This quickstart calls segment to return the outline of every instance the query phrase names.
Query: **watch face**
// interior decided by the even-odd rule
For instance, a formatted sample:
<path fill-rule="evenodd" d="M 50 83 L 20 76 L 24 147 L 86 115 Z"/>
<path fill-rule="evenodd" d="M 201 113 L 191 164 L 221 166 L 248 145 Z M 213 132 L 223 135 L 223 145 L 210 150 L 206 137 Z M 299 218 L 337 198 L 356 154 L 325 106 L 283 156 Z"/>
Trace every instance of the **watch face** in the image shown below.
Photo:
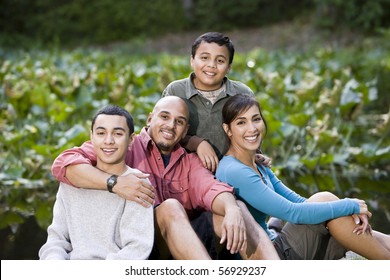
<path fill-rule="evenodd" d="M 116 175 L 112 175 L 112 176 L 108 178 L 107 183 L 107 188 L 109 192 L 113 193 L 112 188 L 113 190 L 113 188 L 117 182 L 117 177 Z"/>
<path fill-rule="evenodd" d="M 110 177 L 108 181 L 108 185 L 113 186 L 116 182 L 116 181 L 114 177 Z"/>

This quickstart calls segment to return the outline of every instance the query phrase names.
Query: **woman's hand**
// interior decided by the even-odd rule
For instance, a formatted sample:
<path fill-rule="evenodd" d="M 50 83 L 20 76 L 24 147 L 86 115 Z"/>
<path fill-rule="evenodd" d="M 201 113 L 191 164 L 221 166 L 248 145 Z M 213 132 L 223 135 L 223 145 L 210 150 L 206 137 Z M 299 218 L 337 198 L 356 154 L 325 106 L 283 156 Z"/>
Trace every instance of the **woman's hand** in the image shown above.
<path fill-rule="evenodd" d="M 372 230 L 371 226 L 368 221 L 368 216 L 364 214 L 364 215 L 361 214 L 357 215 L 356 214 L 352 215 L 352 219 L 353 217 L 355 224 L 358 226 L 352 232 L 358 235 L 366 233 L 372 235 Z"/>
<path fill-rule="evenodd" d="M 364 214 L 368 216 L 369 219 L 372 215 L 372 214 L 368 209 L 368 207 L 365 201 L 363 200 L 358 199 L 354 198 L 351 200 L 356 200 L 354 201 L 358 202 L 360 210 L 359 214 Z"/>
<path fill-rule="evenodd" d="M 354 229 L 353 233 L 355 233 L 359 235 L 363 233 L 365 233 L 372 234 L 372 230 L 370 224 L 369 225 L 368 220 L 372 215 L 372 214 L 368 209 L 368 207 L 365 201 L 358 199 L 354 198 L 351 200 L 355 200 L 359 205 L 360 213 L 356 215 L 356 214 L 351 216 L 354 220 L 355 224 L 358 226 Z"/>

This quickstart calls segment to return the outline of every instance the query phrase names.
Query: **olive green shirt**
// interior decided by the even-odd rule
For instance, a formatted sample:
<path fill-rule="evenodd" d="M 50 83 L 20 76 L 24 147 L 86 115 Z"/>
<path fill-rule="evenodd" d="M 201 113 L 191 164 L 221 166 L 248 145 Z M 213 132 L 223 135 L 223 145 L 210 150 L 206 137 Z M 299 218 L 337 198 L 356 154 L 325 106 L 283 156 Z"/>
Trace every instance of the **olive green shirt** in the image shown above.
<path fill-rule="evenodd" d="M 171 82 L 163 92 L 162 96 L 174 95 L 183 98 L 187 103 L 190 113 L 190 127 L 187 134 L 188 135 L 181 144 L 188 150 L 192 152 L 196 151 L 197 147 L 201 141 L 206 140 L 212 145 L 219 159 L 221 159 L 228 148 L 228 140 L 222 127 L 222 109 L 228 98 L 239 93 L 254 95 L 252 90 L 242 82 L 229 80 L 226 76 L 223 81 L 226 86 L 226 90 L 221 93 L 214 104 L 200 94 L 193 84 L 194 73 L 191 73 L 189 77 Z"/>

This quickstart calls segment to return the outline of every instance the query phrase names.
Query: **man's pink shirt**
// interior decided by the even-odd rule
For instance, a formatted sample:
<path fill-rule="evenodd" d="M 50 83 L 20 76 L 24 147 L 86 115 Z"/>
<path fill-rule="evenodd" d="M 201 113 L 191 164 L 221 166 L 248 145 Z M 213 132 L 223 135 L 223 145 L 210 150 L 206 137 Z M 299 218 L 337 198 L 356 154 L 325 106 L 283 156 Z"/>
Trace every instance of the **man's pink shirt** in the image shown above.
<path fill-rule="evenodd" d="M 139 135 L 135 136 L 133 142 L 129 147 L 126 159 L 126 164 L 141 171 L 150 175 L 149 180 L 156 189 L 156 206 L 167 199 L 172 198 L 177 199 L 185 208 L 190 217 L 194 210 L 211 210 L 212 203 L 216 196 L 223 192 L 233 192 L 233 188 L 228 185 L 217 180 L 214 176 L 208 169 L 204 168 L 200 160 L 195 153 L 188 153 L 180 145 L 176 145 L 171 155 L 169 165 L 164 167 L 163 159 L 157 147 L 148 134 L 144 127 Z M 81 164 L 89 164 L 96 165 L 96 156 L 91 142 L 87 141 L 82 146 L 69 149 L 61 153 L 55 160 L 52 167 L 52 175 L 60 181 L 72 185 L 66 177 L 66 167 L 70 165 Z"/>

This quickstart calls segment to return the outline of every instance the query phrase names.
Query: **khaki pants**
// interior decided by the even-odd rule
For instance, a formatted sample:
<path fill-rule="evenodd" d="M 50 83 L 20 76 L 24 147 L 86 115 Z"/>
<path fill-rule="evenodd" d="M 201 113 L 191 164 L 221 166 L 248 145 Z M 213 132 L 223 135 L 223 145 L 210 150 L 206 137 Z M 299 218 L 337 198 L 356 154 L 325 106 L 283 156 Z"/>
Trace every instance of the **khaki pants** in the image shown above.
<path fill-rule="evenodd" d="M 288 260 L 335 260 L 343 258 L 347 250 L 338 243 L 330 234 L 327 228 L 323 224 L 311 225 L 299 225 L 290 223 L 286 223 L 278 236 L 274 241 L 274 245 L 281 259 Z"/>

